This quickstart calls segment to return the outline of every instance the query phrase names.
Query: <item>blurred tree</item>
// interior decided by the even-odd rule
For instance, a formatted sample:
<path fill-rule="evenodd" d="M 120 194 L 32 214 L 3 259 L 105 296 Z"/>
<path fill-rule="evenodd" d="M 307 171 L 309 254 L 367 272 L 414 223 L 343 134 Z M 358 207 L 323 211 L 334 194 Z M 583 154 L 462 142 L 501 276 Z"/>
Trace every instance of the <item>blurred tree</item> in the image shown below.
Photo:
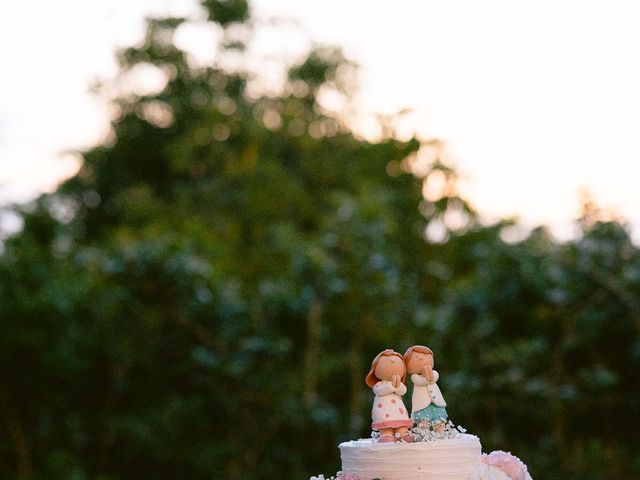
<path fill-rule="evenodd" d="M 436 141 L 398 141 L 388 124 L 377 142 L 364 139 L 352 130 L 340 111 L 328 110 L 321 99 L 332 96 L 350 100 L 358 69 L 335 48 L 314 46 L 305 58 L 288 66 L 278 93 L 268 93 L 251 69 L 251 35 L 256 24 L 245 0 L 203 1 L 208 26 L 220 32 L 216 64 L 200 65 L 173 40 L 178 30 L 199 22 L 188 18 L 149 19 L 143 43 L 119 52 L 120 78 L 101 87 L 115 107 L 109 137 L 84 153 L 81 170 L 54 193 L 15 209 L 25 221 L 23 230 L 6 241 L 0 261 L 0 418 L 6 433 L 0 441 L 0 476 L 17 479 L 227 479 L 308 478 L 309 474 L 338 469 L 337 441 L 367 434 L 370 395 L 363 382 L 370 358 L 383 347 L 426 343 L 433 348 L 454 419 L 482 437 L 486 449 L 506 448 L 527 459 L 535 478 L 561 479 L 632 478 L 640 472 L 635 432 L 640 394 L 635 376 L 640 356 L 638 303 L 640 256 L 623 223 L 602 221 L 590 208 L 581 222 L 584 234 L 575 241 L 560 245 L 541 228 L 517 244 L 502 240 L 511 223 L 481 226 L 470 206 L 457 194 L 455 172 L 440 161 L 442 146 Z M 148 78 L 160 79 L 161 88 L 149 88 Z"/>

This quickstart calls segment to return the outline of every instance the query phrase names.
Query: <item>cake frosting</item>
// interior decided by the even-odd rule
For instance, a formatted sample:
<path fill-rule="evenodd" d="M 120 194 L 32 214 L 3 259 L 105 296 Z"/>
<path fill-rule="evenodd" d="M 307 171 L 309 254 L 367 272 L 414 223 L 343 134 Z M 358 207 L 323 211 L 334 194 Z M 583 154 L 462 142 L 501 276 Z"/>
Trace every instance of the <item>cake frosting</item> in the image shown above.
<path fill-rule="evenodd" d="M 371 480 L 375 478 L 381 478 L 385 480 L 466 480 L 481 460 L 481 445 L 478 437 L 468 434 L 461 434 L 456 438 L 425 442 L 405 443 L 377 443 L 372 438 L 346 442 L 339 445 L 342 463 L 342 471 L 355 474 L 363 480 Z"/>

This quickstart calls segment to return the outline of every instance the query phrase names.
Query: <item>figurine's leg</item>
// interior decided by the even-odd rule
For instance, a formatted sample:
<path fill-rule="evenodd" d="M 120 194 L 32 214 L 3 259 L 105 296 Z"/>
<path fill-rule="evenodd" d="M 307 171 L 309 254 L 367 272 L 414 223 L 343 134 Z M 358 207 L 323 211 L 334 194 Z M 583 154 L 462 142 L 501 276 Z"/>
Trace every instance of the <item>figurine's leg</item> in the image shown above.
<path fill-rule="evenodd" d="M 388 443 L 395 442 L 394 431 L 391 427 L 386 429 L 381 429 L 380 432 L 380 436 L 378 442 L 381 443 Z"/>
<path fill-rule="evenodd" d="M 430 423 L 428 419 L 424 418 L 419 421 L 418 425 L 420 428 L 429 429 L 430 425 Z"/>
<path fill-rule="evenodd" d="M 408 432 L 408 428 L 406 427 L 401 427 L 397 429 L 396 430 L 396 434 L 398 438 L 402 441 L 406 443 L 410 443 L 414 441 L 414 439 L 412 435 Z"/>

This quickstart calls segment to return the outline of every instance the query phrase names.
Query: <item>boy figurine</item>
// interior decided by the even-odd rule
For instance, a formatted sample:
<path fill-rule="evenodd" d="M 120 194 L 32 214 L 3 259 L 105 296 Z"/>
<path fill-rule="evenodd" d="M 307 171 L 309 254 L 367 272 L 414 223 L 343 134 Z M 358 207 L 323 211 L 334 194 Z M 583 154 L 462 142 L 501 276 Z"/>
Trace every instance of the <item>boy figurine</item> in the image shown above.
<path fill-rule="evenodd" d="M 428 347 L 417 345 L 409 348 L 405 353 L 403 357 L 407 370 L 414 385 L 412 397 L 412 419 L 419 427 L 432 429 L 438 432 L 444 431 L 448 416 L 446 409 L 446 403 L 436 382 L 440 376 L 434 369 L 434 354 Z"/>

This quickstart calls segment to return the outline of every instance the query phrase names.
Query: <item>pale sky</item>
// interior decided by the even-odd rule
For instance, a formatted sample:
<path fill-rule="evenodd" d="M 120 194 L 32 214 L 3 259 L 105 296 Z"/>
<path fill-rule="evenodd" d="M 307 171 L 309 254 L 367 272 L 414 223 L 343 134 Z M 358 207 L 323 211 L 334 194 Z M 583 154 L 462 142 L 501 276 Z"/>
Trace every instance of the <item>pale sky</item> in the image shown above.
<path fill-rule="evenodd" d="M 617 212 L 633 222 L 635 239 L 640 239 L 640 189 L 636 185 L 640 172 L 640 4 L 632 1 L 472 1 L 398 0 L 394 2 L 256 0 L 253 7 L 260 16 L 279 15 L 298 18 L 314 40 L 342 45 L 348 56 L 362 65 L 361 88 L 357 101 L 363 116 L 414 109 L 401 126 L 408 133 L 414 131 L 426 138 L 437 137 L 446 142 L 449 161 L 462 173 L 462 191 L 487 219 L 517 215 L 524 225 L 549 224 L 560 238 L 570 237 L 578 207 L 578 190 L 587 187 L 601 206 Z M 29 199 L 40 191 L 51 190 L 62 176 L 74 173 L 75 160 L 58 152 L 93 144 L 103 133 L 107 124 L 106 109 L 86 88 L 94 77 L 114 75 L 113 45 L 126 45 L 140 38 L 145 12 L 187 13 L 194 10 L 190 0 L 70 0 L 23 2 L 0 2 L 0 57 L 4 61 L 0 93 L 0 201 Z M 282 43 L 266 35 L 264 50 L 296 53 L 302 48 L 294 41 Z"/>

